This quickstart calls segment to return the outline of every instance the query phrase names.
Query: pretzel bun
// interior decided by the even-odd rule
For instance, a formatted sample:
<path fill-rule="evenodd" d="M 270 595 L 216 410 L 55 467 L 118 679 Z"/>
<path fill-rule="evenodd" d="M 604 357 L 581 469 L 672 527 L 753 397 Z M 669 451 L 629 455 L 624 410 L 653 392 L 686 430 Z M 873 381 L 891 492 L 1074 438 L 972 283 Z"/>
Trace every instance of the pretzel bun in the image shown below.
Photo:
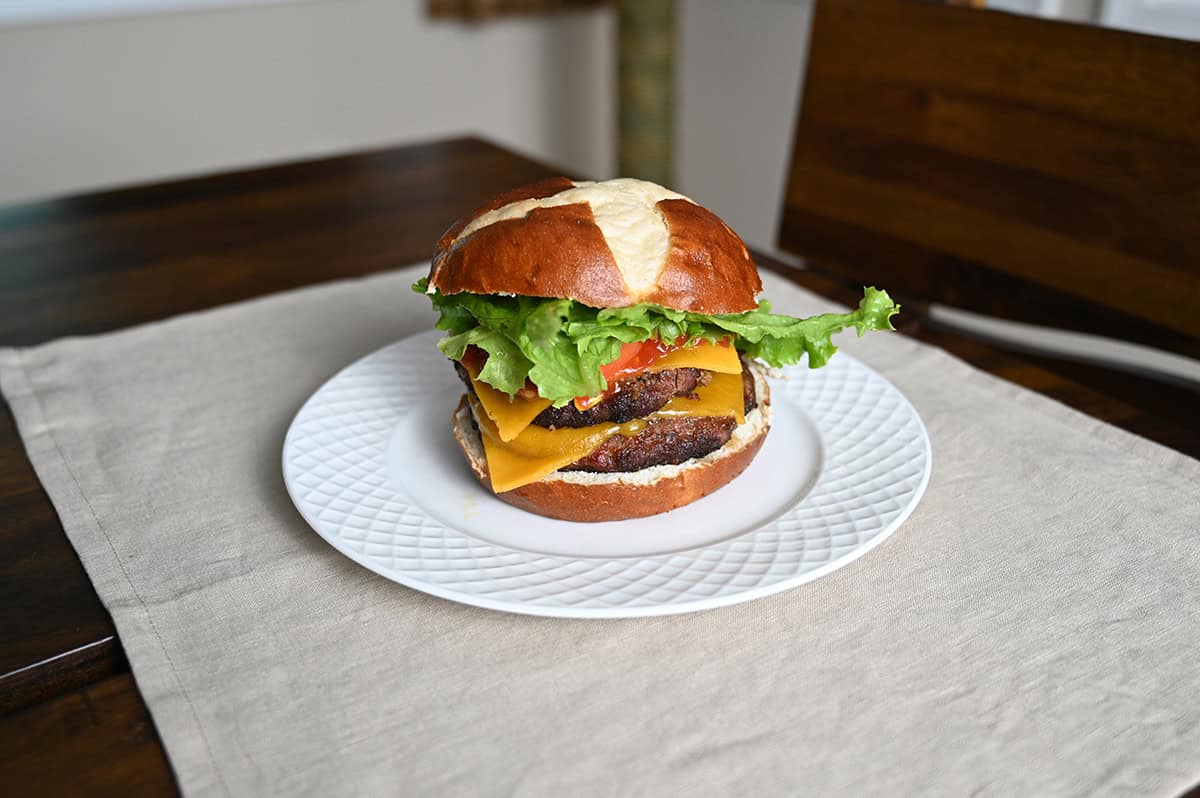
<path fill-rule="evenodd" d="M 658 514 L 691 503 L 726 485 L 748 467 L 763 443 L 771 423 L 769 388 L 761 366 L 752 363 L 758 406 L 748 414 L 725 445 L 705 456 L 676 465 L 659 465 L 632 472 L 598 473 L 559 471 L 512 490 L 495 494 L 497 498 L 526 511 L 563 520 L 585 522 L 615 521 Z M 464 395 L 453 415 L 454 435 L 474 475 L 488 490 L 492 490 L 483 443 L 468 398 Z"/>
<path fill-rule="evenodd" d="M 627 178 L 598 182 L 574 182 L 565 178 L 554 178 L 501 194 L 450 227 L 437 244 L 428 289 L 446 295 L 461 293 L 518 295 L 570 299 L 594 307 L 620 307 L 643 303 L 705 314 L 739 313 L 755 309 L 761 285 L 757 269 L 742 240 L 714 214 L 681 195 L 650 182 Z"/>

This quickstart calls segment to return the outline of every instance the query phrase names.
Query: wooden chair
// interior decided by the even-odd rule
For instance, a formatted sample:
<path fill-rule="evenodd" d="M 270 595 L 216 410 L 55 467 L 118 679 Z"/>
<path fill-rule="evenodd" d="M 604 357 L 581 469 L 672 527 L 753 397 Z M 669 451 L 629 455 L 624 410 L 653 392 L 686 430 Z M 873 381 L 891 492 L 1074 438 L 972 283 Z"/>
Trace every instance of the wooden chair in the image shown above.
<path fill-rule="evenodd" d="M 1115 337 L 1200 359 L 1200 44 L 917 0 L 820 0 L 815 11 L 808 64 L 779 234 L 780 248 L 804 257 L 813 268 L 848 282 L 884 285 L 918 314 L 931 303 Z M 1093 369 L 1075 368 L 1071 376 L 1109 390 L 1114 378 L 1089 379 Z M 1194 418 L 1195 393 L 1184 391 L 1176 400 Z"/>

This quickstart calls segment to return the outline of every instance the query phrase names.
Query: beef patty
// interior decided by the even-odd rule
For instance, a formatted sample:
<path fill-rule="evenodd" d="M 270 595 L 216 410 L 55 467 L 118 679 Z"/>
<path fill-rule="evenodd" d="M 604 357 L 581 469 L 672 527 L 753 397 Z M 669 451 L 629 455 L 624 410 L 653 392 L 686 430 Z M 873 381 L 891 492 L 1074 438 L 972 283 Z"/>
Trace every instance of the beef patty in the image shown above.
<path fill-rule="evenodd" d="M 622 423 L 647 416 L 663 407 L 672 397 L 692 395 L 696 388 L 709 384 L 712 378 L 712 372 L 694 368 L 680 368 L 640 374 L 618 382 L 615 391 L 606 399 L 584 411 L 579 411 L 572 402 L 559 408 L 548 407 L 531 422 L 543 427 L 583 427 L 603 423 Z"/>
<path fill-rule="evenodd" d="M 603 423 L 622 423 L 647 416 L 660 409 L 673 397 L 691 395 L 697 388 L 711 383 L 712 372 L 694 368 L 680 368 L 640 374 L 617 383 L 617 390 L 603 401 L 584 411 L 579 411 L 572 402 L 559 408 L 547 407 L 531 423 L 546 428 L 577 428 Z M 750 412 L 757 405 L 753 378 L 746 362 L 743 358 L 743 388 L 745 412 Z M 473 394 L 474 390 L 468 373 L 462 365 L 455 362 L 455 368 L 460 378 Z"/>
<path fill-rule="evenodd" d="M 607 473 L 612 472 L 632 472 L 656 465 L 677 464 L 709 454 L 722 446 L 730 439 L 736 426 L 735 419 L 728 417 L 693 417 L 686 416 L 650 419 L 636 435 L 614 435 L 588 455 L 560 470 Z M 645 373 L 621 382 L 619 390 L 603 402 L 581 413 L 571 404 L 558 408 L 548 408 L 532 422 L 544 427 L 580 427 L 600 423 L 621 423 L 650 415 L 676 395 L 690 395 L 696 388 L 711 382 L 712 372 L 687 368 Z M 744 358 L 742 379 L 744 412 L 748 413 L 757 406 L 754 378 Z M 464 368 L 456 362 L 456 369 L 468 388 L 474 393 L 469 376 Z"/>
<path fill-rule="evenodd" d="M 730 438 L 736 426 L 736 420 L 730 417 L 667 417 L 650 420 L 638 434 L 631 436 L 615 434 L 587 456 L 560 470 L 567 471 L 608 472 L 631 472 L 657 465 L 682 463 L 693 458 L 702 457 L 724 445 Z"/>

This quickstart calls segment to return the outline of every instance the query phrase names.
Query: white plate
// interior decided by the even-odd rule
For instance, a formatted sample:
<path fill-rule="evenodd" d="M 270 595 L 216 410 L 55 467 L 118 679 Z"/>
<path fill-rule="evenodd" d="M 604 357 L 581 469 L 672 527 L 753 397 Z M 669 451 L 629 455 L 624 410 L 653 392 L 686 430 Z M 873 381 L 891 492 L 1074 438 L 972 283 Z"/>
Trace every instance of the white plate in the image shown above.
<path fill-rule="evenodd" d="M 477 606 L 520 613 L 565 617 L 628 617 L 690 612 L 749 600 L 809 582 L 859 557 L 893 532 L 914 509 L 928 482 L 931 458 L 926 430 L 914 409 L 892 384 L 843 352 L 822 369 L 790 368 L 771 382 L 774 425 L 755 461 L 739 478 L 709 497 L 665 514 L 631 521 L 588 524 L 552 520 L 520 511 L 496 499 L 473 478 L 451 434 L 450 416 L 463 390 L 451 367 L 434 346 L 441 333 L 430 332 L 399 341 L 356 362 L 333 377 L 306 402 L 287 432 L 283 452 L 284 482 L 299 511 L 319 535 L 352 560 L 396 582 L 430 594 Z"/>

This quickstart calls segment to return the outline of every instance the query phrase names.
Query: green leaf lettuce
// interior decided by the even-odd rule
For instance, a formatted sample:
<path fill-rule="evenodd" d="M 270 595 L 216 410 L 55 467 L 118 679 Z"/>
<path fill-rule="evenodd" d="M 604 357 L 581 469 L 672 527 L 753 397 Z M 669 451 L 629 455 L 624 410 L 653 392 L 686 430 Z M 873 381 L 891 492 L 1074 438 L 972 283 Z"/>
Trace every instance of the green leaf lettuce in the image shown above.
<path fill-rule="evenodd" d="M 771 313 L 765 300 L 754 310 L 738 314 L 703 315 L 646 304 L 617 308 L 597 309 L 569 300 L 516 296 L 428 293 L 425 278 L 413 285 L 413 291 L 427 295 L 441 316 L 435 327 L 450 333 L 437 343 L 440 351 L 450 359 L 460 360 L 470 344 L 481 348 L 489 355 L 478 379 L 511 396 L 532 380 L 541 395 L 560 407 L 578 396 L 593 396 L 608 388 L 599 368 L 617 357 L 623 344 L 655 338 L 666 341 L 718 341 L 732 337 L 738 351 L 776 367 L 796 364 L 807 354 L 810 368 L 823 367 L 837 350 L 830 336 L 852 326 L 860 336 L 869 331 L 894 329 L 889 319 L 900 309 L 883 290 L 867 287 L 858 308 L 846 314 L 824 314 L 804 319 Z"/>

